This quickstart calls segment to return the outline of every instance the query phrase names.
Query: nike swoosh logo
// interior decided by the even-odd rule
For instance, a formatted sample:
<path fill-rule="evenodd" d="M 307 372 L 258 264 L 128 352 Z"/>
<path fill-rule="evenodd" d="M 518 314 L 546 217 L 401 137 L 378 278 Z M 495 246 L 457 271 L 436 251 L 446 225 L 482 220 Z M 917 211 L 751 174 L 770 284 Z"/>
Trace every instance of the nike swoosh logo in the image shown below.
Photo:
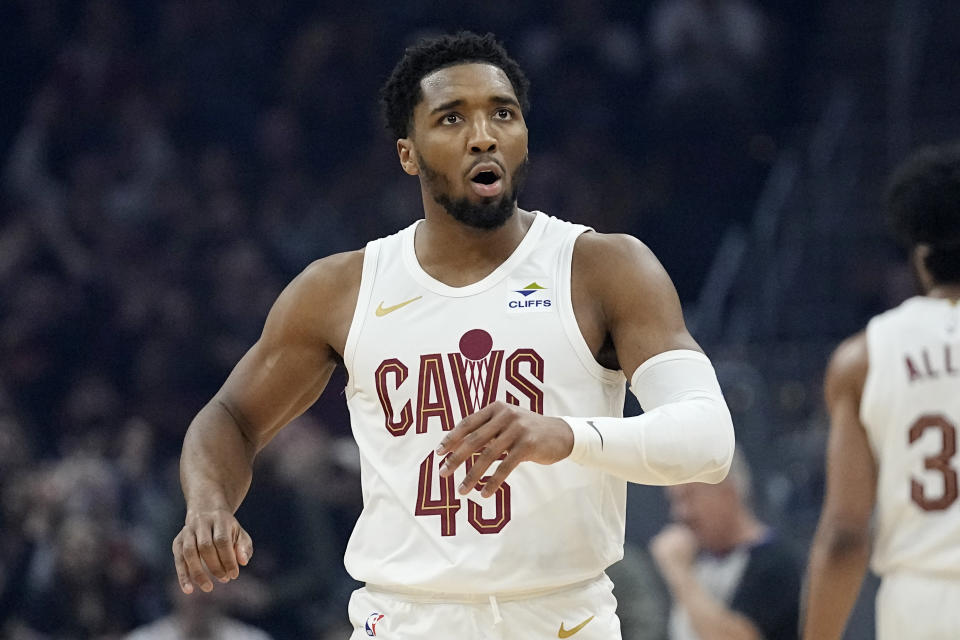
<path fill-rule="evenodd" d="M 600 438 L 601 444 L 601 450 L 603 450 L 604 445 L 604 441 L 602 433 L 599 430 L 596 426 L 593 421 L 588 420 L 587 423 L 588 424 L 597 432 Z"/>
<path fill-rule="evenodd" d="M 595 616 L 591 616 L 576 626 L 568 630 L 565 629 L 562 622 L 557 634 L 557 637 L 563 639 L 568 638 L 572 636 L 577 633 L 587 625 Z"/>
<path fill-rule="evenodd" d="M 383 303 L 382 300 L 375 311 L 376 317 L 381 317 L 401 308 L 422 298 L 422 296 L 418 296 L 413 298 L 392 306 L 387 307 L 383 307 Z"/>

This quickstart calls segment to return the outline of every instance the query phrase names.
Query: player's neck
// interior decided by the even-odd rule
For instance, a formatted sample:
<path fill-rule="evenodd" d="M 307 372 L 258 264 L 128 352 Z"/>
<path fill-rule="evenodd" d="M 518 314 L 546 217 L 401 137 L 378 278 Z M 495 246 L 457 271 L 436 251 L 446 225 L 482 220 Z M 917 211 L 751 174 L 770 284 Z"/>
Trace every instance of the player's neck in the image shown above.
<path fill-rule="evenodd" d="M 480 280 L 498 267 L 514 252 L 529 229 L 535 217 L 533 213 L 518 209 L 503 226 L 492 230 L 480 229 L 463 224 L 444 212 L 438 215 L 427 215 L 425 220 L 417 228 L 415 238 L 415 252 L 421 267 L 432 277 L 451 286 L 464 286 Z"/>
<path fill-rule="evenodd" d="M 956 300 L 960 300 L 960 284 L 935 284 L 924 294 L 928 297 Z"/>

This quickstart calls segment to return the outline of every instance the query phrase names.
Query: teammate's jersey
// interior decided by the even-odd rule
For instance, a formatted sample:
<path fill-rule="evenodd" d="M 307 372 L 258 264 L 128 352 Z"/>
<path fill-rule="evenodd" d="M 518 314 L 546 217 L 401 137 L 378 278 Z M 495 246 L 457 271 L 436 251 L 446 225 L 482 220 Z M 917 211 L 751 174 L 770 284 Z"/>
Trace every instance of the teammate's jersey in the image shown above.
<path fill-rule="evenodd" d="M 960 576 L 960 503 L 958 497 L 957 433 L 960 421 L 960 307 L 948 300 L 915 296 L 898 307 L 871 319 L 866 331 L 869 367 L 861 401 L 860 418 L 865 427 L 878 467 L 876 526 L 872 565 L 879 575 L 900 569 Z"/>
<path fill-rule="evenodd" d="M 539 214 L 512 255 L 488 276 L 465 287 L 450 287 L 432 278 L 420 267 L 413 247 L 416 225 L 366 245 L 359 296 L 343 356 L 349 376 L 347 396 L 353 432 L 360 450 L 364 508 L 351 537 L 344 562 L 354 579 L 380 586 L 437 592 L 506 594 L 552 588 L 592 578 L 623 555 L 626 481 L 565 460 L 550 466 L 522 462 L 494 495 L 483 499 L 476 490 L 463 497 L 456 490 L 466 474 L 463 464 L 451 478 L 442 479 L 437 472 L 442 458 L 434 453 L 443 435 L 467 415 L 498 399 L 550 416 L 622 416 L 625 382 L 622 372 L 605 369 L 596 362 L 580 332 L 571 304 L 571 260 L 575 238 L 588 229 Z"/>

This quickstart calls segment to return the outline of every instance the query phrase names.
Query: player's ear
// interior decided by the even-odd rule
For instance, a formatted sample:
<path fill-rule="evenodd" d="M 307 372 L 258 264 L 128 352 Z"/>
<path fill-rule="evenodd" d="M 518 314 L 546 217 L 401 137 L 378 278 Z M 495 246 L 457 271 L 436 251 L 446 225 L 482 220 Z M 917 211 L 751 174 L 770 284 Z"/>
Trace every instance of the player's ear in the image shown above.
<path fill-rule="evenodd" d="M 397 150 L 401 165 L 404 171 L 409 175 L 419 175 L 419 167 L 416 161 L 416 155 L 414 152 L 413 141 L 409 138 L 402 138 L 397 140 Z"/>

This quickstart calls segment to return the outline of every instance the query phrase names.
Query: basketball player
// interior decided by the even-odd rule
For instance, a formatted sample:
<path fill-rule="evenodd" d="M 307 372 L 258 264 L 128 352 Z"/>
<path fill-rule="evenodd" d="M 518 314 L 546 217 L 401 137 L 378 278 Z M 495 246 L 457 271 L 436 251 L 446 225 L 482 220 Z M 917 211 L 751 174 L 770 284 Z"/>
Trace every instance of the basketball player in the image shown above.
<path fill-rule="evenodd" d="M 421 181 L 424 219 L 359 251 L 325 257 L 311 265 L 282 292 L 269 314 L 262 335 L 187 430 L 181 460 L 181 479 L 187 506 L 186 524 L 172 544 L 177 572 L 184 592 L 236 578 L 253 553 L 252 540 L 233 516 L 251 481 L 251 460 L 287 422 L 314 404 L 339 362 L 350 375 L 345 393 L 360 454 L 364 507 L 345 554 L 347 570 L 366 586 L 353 594 L 349 607 L 355 638 L 620 638 L 615 602 L 604 569 L 623 555 L 626 481 L 656 484 L 723 480 L 734 450 L 732 423 L 712 366 L 685 328 L 677 295 L 665 272 L 650 251 L 634 238 L 602 234 L 516 206 L 527 162 L 527 79 L 493 37 L 463 33 L 422 41 L 407 50 L 382 90 L 382 100 L 403 170 Z M 622 418 L 626 377 L 647 413 L 639 418 Z"/>
<path fill-rule="evenodd" d="M 960 638 L 960 509 L 957 478 L 957 431 L 960 426 L 960 175 L 960 146 L 922 149 L 896 171 L 889 186 L 887 204 L 896 233 L 911 248 L 913 264 L 924 293 L 872 319 L 865 330 L 838 346 L 826 371 L 825 391 L 831 422 L 827 456 L 827 489 L 821 518 L 810 555 L 803 638 L 825 640 L 841 637 L 870 558 L 870 520 L 876 506 L 871 565 L 882 581 L 876 600 L 877 637 L 881 640 Z"/>

